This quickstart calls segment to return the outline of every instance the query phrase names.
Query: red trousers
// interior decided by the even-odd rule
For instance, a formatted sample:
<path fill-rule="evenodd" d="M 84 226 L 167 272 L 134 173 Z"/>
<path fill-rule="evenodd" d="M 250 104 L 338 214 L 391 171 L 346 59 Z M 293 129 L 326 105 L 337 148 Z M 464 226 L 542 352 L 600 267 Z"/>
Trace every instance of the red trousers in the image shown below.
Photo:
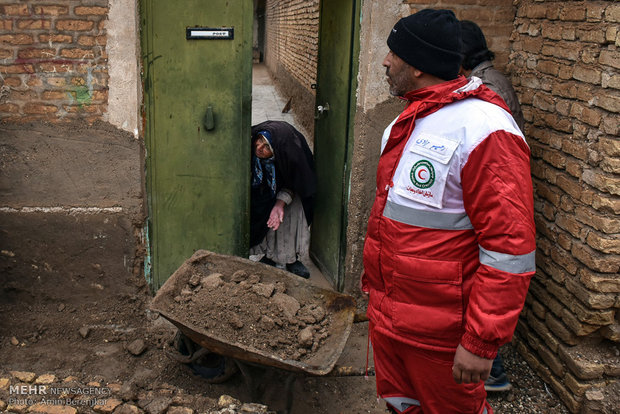
<path fill-rule="evenodd" d="M 371 323 L 369 327 L 374 357 L 378 395 L 399 413 L 410 414 L 485 414 L 494 414 L 486 399 L 486 392 L 482 381 L 475 384 L 458 384 L 453 380 L 452 371 L 454 353 L 423 350 L 393 339 L 375 330 Z"/>

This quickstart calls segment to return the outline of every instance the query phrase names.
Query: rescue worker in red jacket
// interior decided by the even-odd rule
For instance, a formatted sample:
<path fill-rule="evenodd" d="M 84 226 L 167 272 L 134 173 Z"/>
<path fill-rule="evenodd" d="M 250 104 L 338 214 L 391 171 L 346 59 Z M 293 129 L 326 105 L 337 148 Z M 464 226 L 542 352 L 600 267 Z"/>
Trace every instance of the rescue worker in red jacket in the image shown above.
<path fill-rule="evenodd" d="M 510 340 L 525 299 L 530 279 L 535 272 L 535 227 L 533 217 L 533 192 L 529 163 L 529 147 L 503 100 L 475 78 L 469 79 L 458 75 L 461 62 L 459 22 L 451 11 L 426 9 L 397 21 L 387 40 L 390 50 L 384 61 L 390 93 L 406 100 L 406 109 L 385 129 L 377 173 L 376 197 L 370 214 L 364 250 L 364 271 L 361 282 L 362 290 L 369 294 L 368 316 L 375 363 L 377 391 L 394 413 L 465 413 L 469 414 L 492 413 L 483 386 L 499 347 Z"/>

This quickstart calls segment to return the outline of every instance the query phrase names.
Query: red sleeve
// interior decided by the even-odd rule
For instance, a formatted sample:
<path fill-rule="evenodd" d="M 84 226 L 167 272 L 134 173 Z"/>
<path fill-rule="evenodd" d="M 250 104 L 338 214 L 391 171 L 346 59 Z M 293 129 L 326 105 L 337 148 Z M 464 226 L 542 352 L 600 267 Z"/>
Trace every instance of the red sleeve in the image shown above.
<path fill-rule="evenodd" d="M 533 191 L 529 159 L 530 151 L 524 140 L 519 136 L 502 131 L 496 131 L 491 134 L 472 151 L 462 171 L 463 198 L 466 211 L 473 225 L 481 252 L 480 257 L 481 264 L 475 273 L 466 314 L 465 333 L 460 343 L 471 352 L 488 359 L 494 358 L 500 345 L 510 341 L 524 303 L 530 280 L 535 272 L 535 229 L 533 207 Z"/>

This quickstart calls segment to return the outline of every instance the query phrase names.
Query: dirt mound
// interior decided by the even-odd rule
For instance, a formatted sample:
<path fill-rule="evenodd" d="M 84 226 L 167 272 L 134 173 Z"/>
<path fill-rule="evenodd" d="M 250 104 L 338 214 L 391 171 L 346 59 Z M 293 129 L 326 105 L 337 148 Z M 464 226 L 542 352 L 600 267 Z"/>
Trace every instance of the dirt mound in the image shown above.
<path fill-rule="evenodd" d="M 285 282 L 262 282 L 259 275 L 241 269 L 231 274 L 212 273 L 205 275 L 200 266 L 195 266 L 189 281 L 169 306 L 170 314 L 203 329 L 208 335 L 216 336 L 226 342 L 235 343 L 273 353 L 283 359 L 301 360 L 310 356 L 318 349 L 328 336 L 331 318 L 320 303 L 320 298 L 313 298 L 300 301 L 286 293 Z"/>

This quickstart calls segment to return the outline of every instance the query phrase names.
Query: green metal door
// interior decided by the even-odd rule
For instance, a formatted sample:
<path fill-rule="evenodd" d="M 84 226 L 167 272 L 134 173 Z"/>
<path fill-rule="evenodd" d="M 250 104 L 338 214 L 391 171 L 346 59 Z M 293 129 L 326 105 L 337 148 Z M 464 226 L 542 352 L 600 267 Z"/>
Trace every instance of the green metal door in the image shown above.
<path fill-rule="evenodd" d="M 311 256 L 325 275 L 331 280 L 339 291 L 343 288 L 343 267 L 345 253 L 346 207 L 350 174 L 349 149 L 353 130 L 352 126 L 355 106 L 355 82 L 357 69 L 359 22 L 359 0 L 325 0 L 321 2 L 320 18 L 319 53 L 317 80 L 317 110 L 315 125 L 315 156 L 318 184 L 317 200 L 312 228 Z"/>
<path fill-rule="evenodd" d="M 148 258 L 145 272 L 152 287 L 156 290 L 196 249 L 206 249 L 226 254 L 246 255 L 248 250 L 249 216 L 249 173 L 251 105 L 251 60 L 253 4 L 251 0 L 239 0 L 232 2 L 225 0 L 189 0 L 169 1 L 141 0 L 141 16 L 145 113 L 146 177 L 148 200 Z"/>

